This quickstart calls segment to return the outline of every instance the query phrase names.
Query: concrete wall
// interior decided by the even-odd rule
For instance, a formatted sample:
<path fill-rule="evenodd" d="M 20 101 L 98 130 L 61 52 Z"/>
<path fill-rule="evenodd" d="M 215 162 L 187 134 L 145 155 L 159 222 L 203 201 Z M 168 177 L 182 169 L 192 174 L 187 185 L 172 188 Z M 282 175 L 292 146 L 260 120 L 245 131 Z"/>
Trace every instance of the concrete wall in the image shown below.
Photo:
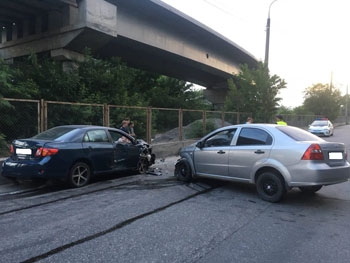
<path fill-rule="evenodd" d="M 166 143 L 152 144 L 153 149 L 153 153 L 155 153 L 157 159 L 158 158 L 164 158 L 170 156 L 178 156 L 180 151 L 182 147 L 187 146 L 191 144 L 196 142 L 198 140 L 187 140 L 185 141 L 180 141 L 168 143 Z"/>

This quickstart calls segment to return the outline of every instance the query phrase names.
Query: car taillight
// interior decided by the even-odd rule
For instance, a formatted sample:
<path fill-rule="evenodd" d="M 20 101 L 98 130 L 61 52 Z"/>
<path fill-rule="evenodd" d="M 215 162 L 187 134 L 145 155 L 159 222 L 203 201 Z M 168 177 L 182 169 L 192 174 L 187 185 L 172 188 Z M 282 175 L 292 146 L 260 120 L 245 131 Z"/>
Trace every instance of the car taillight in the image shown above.
<path fill-rule="evenodd" d="M 59 150 L 55 148 L 49 148 L 42 147 L 38 148 L 35 154 L 35 156 L 39 156 L 43 157 L 55 155 Z"/>
<path fill-rule="evenodd" d="M 10 153 L 13 154 L 14 152 L 14 148 L 12 144 L 11 144 L 9 148 L 10 148 Z"/>
<path fill-rule="evenodd" d="M 302 158 L 302 160 L 324 160 L 324 156 L 322 152 L 321 147 L 317 144 L 311 144 L 305 152 Z"/>

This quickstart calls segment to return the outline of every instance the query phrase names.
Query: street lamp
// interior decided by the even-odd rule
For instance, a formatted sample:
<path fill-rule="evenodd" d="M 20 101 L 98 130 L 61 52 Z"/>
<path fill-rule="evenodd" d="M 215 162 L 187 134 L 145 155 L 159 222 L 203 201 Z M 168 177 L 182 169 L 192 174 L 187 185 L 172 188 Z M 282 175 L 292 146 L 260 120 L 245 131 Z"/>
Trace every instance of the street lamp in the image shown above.
<path fill-rule="evenodd" d="M 349 124 L 348 119 L 348 86 L 347 84 L 346 91 L 346 101 L 345 105 L 346 103 L 345 108 L 345 122 L 347 126 Z"/>
<path fill-rule="evenodd" d="M 266 38 L 265 55 L 265 62 L 264 62 L 266 67 L 268 67 L 269 48 L 270 29 L 270 10 L 273 3 L 277 1 L 278 0 L 273 0 L 269 6 L 267 22 L 266 29 Z"/>

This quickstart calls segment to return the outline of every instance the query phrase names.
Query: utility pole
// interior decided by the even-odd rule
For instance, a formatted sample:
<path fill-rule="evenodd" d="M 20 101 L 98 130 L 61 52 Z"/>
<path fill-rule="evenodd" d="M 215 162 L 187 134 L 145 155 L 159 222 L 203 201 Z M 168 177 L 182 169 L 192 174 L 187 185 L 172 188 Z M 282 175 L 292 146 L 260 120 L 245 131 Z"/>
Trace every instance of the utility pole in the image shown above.
<path fill-rule="evenodd" d="M 346 89 L 345 108 L 345 119 L 346 125 L 350 124 L 348 122 L 348 84 L 346 88 Z"/>
<path fill-rule="evenodd" d="M 266 67 L 268 67 L 269 53 L 269 49 L 270 33 L 270 10 L 273 3 L 277 1 L 278 0 L 273 0 L 269 6 L 267 22 L 266 29 L 266 37 L 265 54 L 265 59 L 264 63 Z"/>

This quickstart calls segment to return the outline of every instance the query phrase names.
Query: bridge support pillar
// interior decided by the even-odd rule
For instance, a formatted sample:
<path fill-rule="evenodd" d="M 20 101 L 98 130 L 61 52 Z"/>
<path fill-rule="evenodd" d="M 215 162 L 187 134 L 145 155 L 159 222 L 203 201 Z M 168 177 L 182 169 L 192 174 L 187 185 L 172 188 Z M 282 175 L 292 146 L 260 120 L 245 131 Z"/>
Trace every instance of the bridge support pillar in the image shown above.
<path fill-rule="evenodd" d="M 213 103 L 215 110 L 219 110 L 223 109 L 225 100 L 227 95 L 228 89 L 220 88 L 207 88 L 204 92 L 205 97 L 211 102 Z"/>
<path fill-rule="evenodd" d="M 1 27 L 1 41 L 0 42 L 3 43 L 7 42 L 7 30 L 4 26 L 2 29 Z"/>

